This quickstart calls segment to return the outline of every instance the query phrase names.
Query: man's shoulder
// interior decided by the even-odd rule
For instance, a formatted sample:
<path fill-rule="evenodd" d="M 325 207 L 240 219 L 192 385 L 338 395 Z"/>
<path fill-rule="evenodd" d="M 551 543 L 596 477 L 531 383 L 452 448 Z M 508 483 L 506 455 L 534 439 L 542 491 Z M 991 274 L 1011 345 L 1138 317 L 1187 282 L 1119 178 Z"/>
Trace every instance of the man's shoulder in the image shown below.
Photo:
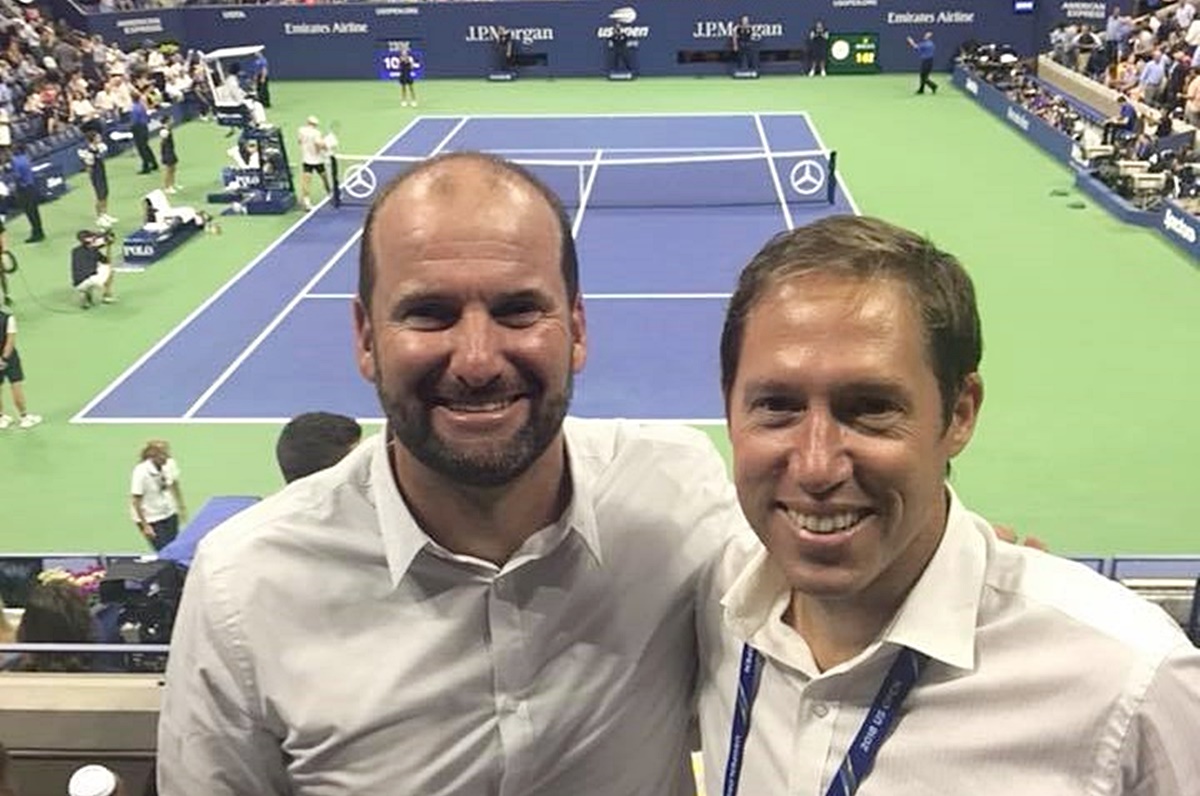
<path fill-rule="evenodd" d="M 251 573 L 266 571 L 280 572 L 289 578 L 303 578 L 306 566 L 319 567 L 322 559 L 331 565 L 357 547 L 364 533 L 378 528 L 370 490 L 370 465 L 373 446 L 364 443 L 333 467 L 293 483 L 236 514 L 213 530 L 200 543 L 196 561 L 208 574 L 228 573 L 233 580 Z M 296 568 L 288 574 L 288 567 Z"/>
<path fill-rule="evenodd" d="M 997 592 L 1018 598 L 1026 610 L 1044 615 L 1080 631 L 1104 637 L 1135 655 L 1161 656 L 1177 646 L 1183 637 L 1180 628 L 1163 610 L 1118 582 L 1099 574 L 1089 567 L 1062 557 L 1021 546 L 1000 543 L 988 570 L 987 585 Z"/>
<path fill-rule="evenodd" d="M 657 460 L 670 461 L 679 457 L 707 457 L 719 456 L 710 437 L 699 429 L 681 424 L 663 423 L 648 424 L 625 420 L 580 419 L 571 417 L 564 422 L 564 432 L 573 458 L 586 458 L 607 462 L 623 459 L 648 457 Z"/>

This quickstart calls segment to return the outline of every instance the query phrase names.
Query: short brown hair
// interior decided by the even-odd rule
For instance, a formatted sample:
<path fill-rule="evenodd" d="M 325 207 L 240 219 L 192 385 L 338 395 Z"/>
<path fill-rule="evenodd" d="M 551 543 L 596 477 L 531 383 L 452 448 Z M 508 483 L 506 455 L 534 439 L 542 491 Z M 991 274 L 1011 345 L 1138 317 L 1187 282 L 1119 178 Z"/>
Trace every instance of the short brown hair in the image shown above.
<path fill-rule="evenodd" d="M 831 216 L 773 237 L 755 256 L 742 273 L 727 310 L 720 343 L 721 383 L 727 407 L 739 364 L 746 322 L 750 313 L 770 288 L 790 278 L 813 272 L 834 273 L 865 280 L 892 279 L 907 287 L 922 320 L 929 360 L 938 381 L 944 422 L 949 422 L 956 399 L 966 377 L 978 369 L 982 354 L 981 326 L 972 281 L 958 260 L 922 236 L 873 217 Z"/>

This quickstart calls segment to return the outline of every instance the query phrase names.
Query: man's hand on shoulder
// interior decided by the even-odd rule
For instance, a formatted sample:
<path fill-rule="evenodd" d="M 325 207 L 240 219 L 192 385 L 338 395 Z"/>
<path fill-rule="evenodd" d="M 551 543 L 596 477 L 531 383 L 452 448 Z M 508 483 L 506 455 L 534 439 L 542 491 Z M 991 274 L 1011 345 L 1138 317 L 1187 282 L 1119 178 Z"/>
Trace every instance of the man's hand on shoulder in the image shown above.
<path fill-rule="evenodd" d="M 1021 539 L 1013 528 L 1007 525 L 993 524 L 993 528 L 998 538 L 1006 542 L 1029 547 L 1043 551 L 1048 551 L 1048 546 L 1042 541 L 1036 537 L 1030 536 Z"/>

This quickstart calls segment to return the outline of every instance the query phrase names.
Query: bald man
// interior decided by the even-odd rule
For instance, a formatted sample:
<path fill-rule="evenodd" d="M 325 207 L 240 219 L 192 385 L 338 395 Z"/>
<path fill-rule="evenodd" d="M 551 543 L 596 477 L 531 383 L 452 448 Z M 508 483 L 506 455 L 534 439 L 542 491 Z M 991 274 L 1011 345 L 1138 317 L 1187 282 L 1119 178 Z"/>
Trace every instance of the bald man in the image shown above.
<path fill-rule="evenodd" d="M 569 220 L 554 194 L 515 165 L 478 154 L 453 154 L 428 161 L 382 189 L 365 221 L 354 322 L 357 368 L 376 389 L 388 426 L 329 469 L 299 480 L 206 537 L 191 570 L 175 629 L 159 736 L 159 783 L 164 796 L 351 793 L 675 796 L 692 793 L 688 733 L 695 668 L 694 592 L 698 573 L 743 522 L 719 455 L 700 432 L 566 418 L 574 380 L 587 355 L 586 323 Z"/>

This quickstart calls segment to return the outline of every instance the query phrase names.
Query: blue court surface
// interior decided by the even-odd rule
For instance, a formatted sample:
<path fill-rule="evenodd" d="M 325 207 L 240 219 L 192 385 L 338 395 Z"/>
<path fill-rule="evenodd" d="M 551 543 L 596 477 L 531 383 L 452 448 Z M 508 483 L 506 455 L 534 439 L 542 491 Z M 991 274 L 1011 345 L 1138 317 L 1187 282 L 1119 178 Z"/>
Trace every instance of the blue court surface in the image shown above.
<path fill-rule="evenodd" d="M 373 188 L 406 166 L 403 161 L 455 150 L 487 150 L 526 163 L 562 196 L 572 216 L 588 320 L 589 354 L 585 372 L 577 379 L 573 415 L 718 423 L 723 414 L 718 382 L 718 340 L 725 305 L 740 270 L 770 235 L 828 214 L 857 212 L 852 199 L 831 165 L 830 155 L 806 113 L 711 115 L 421 117 L 376 154 L 358 161 L 346 155 L 341 208 L 326 202 L 300 220 L 78 413 L 74 422 L 278 422 L 304 411 L 323 409 L 370 420 L 381 419 L 373 388 L 354 369 L 351 315 L 361 227 Z"/>

